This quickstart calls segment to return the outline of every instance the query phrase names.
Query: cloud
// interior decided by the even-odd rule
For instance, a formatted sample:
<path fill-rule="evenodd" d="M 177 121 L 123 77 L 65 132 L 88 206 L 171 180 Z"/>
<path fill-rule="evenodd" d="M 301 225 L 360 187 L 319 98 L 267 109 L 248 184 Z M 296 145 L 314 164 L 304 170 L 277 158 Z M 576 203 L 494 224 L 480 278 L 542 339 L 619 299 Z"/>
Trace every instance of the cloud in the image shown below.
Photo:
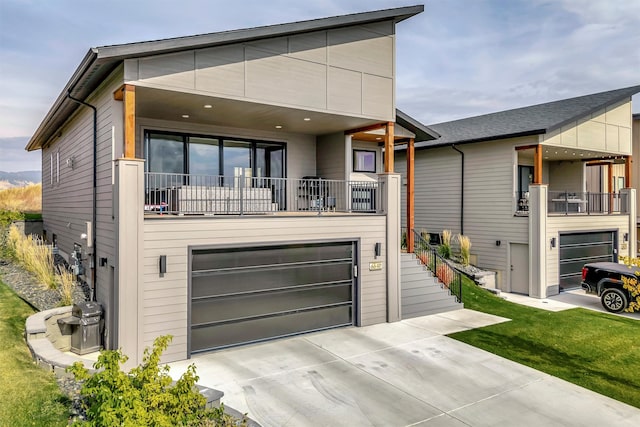
<path fill-rule="evenodd" d="M 31 152 L 26 152 L 25 147 L 28 142 L 29 138 L 25 137 L 11 137 L 9 138 L 0 138 L 0 171 L 10 172 L 14 172 L 34 170 L 41 170 L 41 151 Z"/>

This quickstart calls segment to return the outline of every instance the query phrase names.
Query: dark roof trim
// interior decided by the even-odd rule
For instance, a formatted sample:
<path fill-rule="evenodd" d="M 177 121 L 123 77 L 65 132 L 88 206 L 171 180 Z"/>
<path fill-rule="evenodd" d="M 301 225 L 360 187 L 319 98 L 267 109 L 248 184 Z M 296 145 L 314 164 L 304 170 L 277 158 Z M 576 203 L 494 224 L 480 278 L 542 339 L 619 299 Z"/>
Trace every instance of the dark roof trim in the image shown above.
<path fill-rule="evenodd" d="M 440 135 L 432 129 L 400 110 L 396 108 L 396 123 L 415 134 L 415 142 L 425 141 L 438 139 Z"/>
<path fill-rule="evenodd" d="M 67 93 L 71 93 L 76 98 L 85 100 L 122 61 L 127 59 L 209 47 L 288 35 L 363 24 L 388 20 L 392 20 L 397 23 L 425 11 L 423 4 L 405 7 L 388 9 L 282 24 L 184 37 L 91 48 L 82 61 L 25 147 L 29 152 L 42 148 L 56 131 L 70 116 L 78 108 L 77 104 L 67 99 Z"/>
<path fill-rule="evenodd" d="M 439 143 L 436 141 L 427 145 L 416 145 L 414 149 L 423 149 L 438 148 L 447 146 L 460 145 L 482 142 L 505 139 L 543 134 L 547 132 L 543 129 L 536 129 L 538 130 L 533 130 L 515 133 L 499 135 L 487 137 L 470 139 L 452 142 Z"/>

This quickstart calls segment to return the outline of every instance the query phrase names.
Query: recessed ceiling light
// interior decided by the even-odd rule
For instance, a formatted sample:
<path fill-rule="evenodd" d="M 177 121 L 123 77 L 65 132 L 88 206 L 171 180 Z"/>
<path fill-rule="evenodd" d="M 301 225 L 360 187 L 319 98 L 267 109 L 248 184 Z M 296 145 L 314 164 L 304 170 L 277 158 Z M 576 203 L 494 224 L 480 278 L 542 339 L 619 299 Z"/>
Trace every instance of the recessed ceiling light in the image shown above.
<path fill-rule="evenodd" d="M 206 109 L 211 109 L 212 107 L 212 105 L 210 104 L 205 104 L 203 107 Z"/>
<path fill-rule="evenodd" d="M 312 118 L 307 117 L 302 120 L 306 121 L 310 121 L 311 119 Z"/>
<path fill-rule="evenodd" d="M 275 128 L 277 129 L 281 129 L 282 127 L 282 125 L 276 125 Z"/>
<path fill-rule="evenodd" d="M 574 156 L 577 154 L 575 152 L 571 154 Z"/>
<path fill-rule="evenodd" d="M 580 155 L 581 157 L 585 155 L 583 154 L 582 152 Z"/>
<path fill-rule="evenodd" d="M 190 117 L 188 114 L 184 114 L 183 113 L 182 118 L 185 118 L 186 119 Z"/>
<path fill-rule="evenodd" d="M 376 140 L 382 140 L 382 137 L 376 137 Z"/>
<path fill-rule="evenodd" d="M 549 157 L 547 156 L 543 157 L 546 159 L 549 159 Z"/>

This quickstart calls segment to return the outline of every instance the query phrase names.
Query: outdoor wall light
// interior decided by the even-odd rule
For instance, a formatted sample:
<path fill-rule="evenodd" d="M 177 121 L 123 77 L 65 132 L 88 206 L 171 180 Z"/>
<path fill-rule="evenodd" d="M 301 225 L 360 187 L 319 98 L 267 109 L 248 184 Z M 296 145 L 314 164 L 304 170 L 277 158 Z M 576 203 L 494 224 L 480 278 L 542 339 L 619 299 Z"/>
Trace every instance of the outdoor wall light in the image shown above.
<path fill-rule="evenodd" d="M 550 241 L 550 246 L 551 248 L 555 248 L 556 246 L 556 237 L 552 237 Z"/>
<path fill-rule="evenodd" d="M 105 257 L 101 257 L 99 260 L 99 265 L 102 267 L 106 266 L 108 261 L 109 260 Z"/>
<path fill-rule="evenodd" d="M 159 258 L 159 271 L 160 277 L 163 277 L 166 272 L 167 263 L 166 260 L 166 255 L 161 255 Z"/>
<path fill-rule="evenodd" d="M 628 233 L 624 233 L 623 236 L 623 240 L 624 242 L 628 242 L 629 238 L 629 234 Z"/>
<path fill-rule="evenodd" d="M 499 246 L 497 247 L 501 246 L 501 242 L 500 240 L 496 240 L 495 244 L 497 245 L 495 246 Z"/>
<path fill-rule="evenodd" d="M 376 242 L 375 245 L 374 250 L 375 258 L 379 257 L 381 254 L 381 244 L 380 242 Z"/>

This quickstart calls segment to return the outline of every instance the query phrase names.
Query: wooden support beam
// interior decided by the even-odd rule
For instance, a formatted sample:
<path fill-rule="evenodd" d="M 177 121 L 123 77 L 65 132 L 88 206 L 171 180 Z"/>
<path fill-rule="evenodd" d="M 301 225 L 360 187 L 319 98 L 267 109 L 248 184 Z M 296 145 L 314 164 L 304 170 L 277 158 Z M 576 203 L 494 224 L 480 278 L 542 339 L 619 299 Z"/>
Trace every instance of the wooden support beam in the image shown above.
<path fill-rule="evenodd" d="M 377 123 L 372 125 L 371 125 L 353 129 L 344 131 L 345 136 L 346 135 L 352 135 L 358 133 L 381 129 L 385 128 L 388 125 L 385 123 Z"/>
<path fill-rule="evenodd" d="M 533 184 L 542 184 L 542 160 L 543 156 L 542 151 L 542 145 L 539 144 L 535 146 L 534 161 L 534 177 Z"/>
<path fill-rule="evenodd" d="M 124 95 L 125 85 L 123 84 L 117 89 L 113 92 L 113 96 L 114 100 L 121 101 L 123 101 Z"/>
<path fill-rule="evenodd" d="M 515 149 L 517 151 L 519 151 L 531 149 L 535 149 L 538 145 L 539 144 L 532 144 L 534 145 L 516 146 Z"/>
<path fill-rule="evenodd" d="M 414 235 L 413 233 L 415 216 L 414 213 L 414 152 L 415 154 L 414 145 L 414 139 L 410 139 L 407 146 L 407 163 L 406 167 L 407 191 L 406 197 L 407 209 L 407 253 L 414 253 Z"/>
<path fill-rule="evenodd" d="M 136 114 L 135 109 L 136 104 L 135 99 L 135 86 L 131 85 L 125 85 L 123 90 L 124 112 L 124 157 L 130 159 L 136 158 L 135 145 L 135 132 L 136 134 L 135 118 Z"/>
<path fill-rule="evenodd" d="M 632 156 L 626 156 L 625 159 L 625 188 L 630 188 L 632 184 L 631 182 L 632 176 Z"/>
<path fill-rule="evenodd" d="M 388 122 L 386 126 L 385 139 L 385 152 L 384 156 L 385 166 L 385 172 L 390 173 L 394 172 L 394 122 Z"/>

